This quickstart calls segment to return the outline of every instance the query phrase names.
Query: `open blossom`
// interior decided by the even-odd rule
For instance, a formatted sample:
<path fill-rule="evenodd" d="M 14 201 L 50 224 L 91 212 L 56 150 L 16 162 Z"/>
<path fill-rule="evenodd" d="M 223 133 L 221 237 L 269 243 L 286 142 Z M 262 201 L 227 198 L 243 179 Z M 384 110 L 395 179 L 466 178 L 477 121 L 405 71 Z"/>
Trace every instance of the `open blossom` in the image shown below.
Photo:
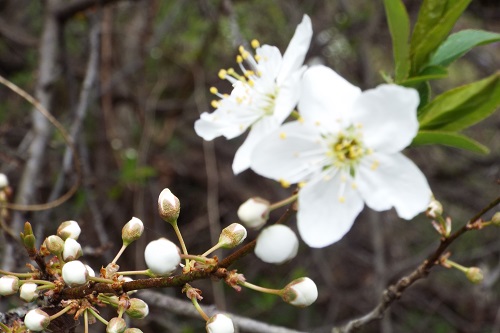
<path fill-rule="evenodd" d="M 219 78 L 228 80 L 233 86 L 232 94 L 220 94 L 214 86 L 210 91 L 221 99 L 211 103 L 217 109 L 212 113 L 203 112 L 195 124 L 195 132 L 205 140 L 211 140 L 217 137 L 222 136 L 231 139 L 243 134 L 247 129 L 251 128 L 247 138 L 236 154 L 233 163 L 233 173 L 239 173 L 247 169 L 250 164 L 250 156 L 253 149 L 262 136 L 279 127 L 289 115 L 297 103 L 300 90 L 300 80 L 305 68 L 303 64 L 312 36 L 312 25 L 309 17 L 304 15 L 302 23 L 298 25 L 294 35 L 283 57 L 277 47 L 266 45 L 261 46 L 255 39 L 251 44 L 255 49 L 256 55 L 252 55 L 241 46 L 236 60 L 243 74 L 239 74 L 233 69 L 219 71 Z M 243 65 L 245 61 L 248 68 Z"/>
<path fill-rule="evenodd" d="M 415 164 L 402 154 L 401 150 L 408 146 L 416 135 L 418 130 L 417 109 L 419 98 L 416 90 L 394 85 L 385 84 L 364 92 L 349 83 L 329 68 L 315 65 L 304 73 L 301 96 L 298 107 L 302 119 L 286 124 L 263 139 L 263 144 L 256 148 L 252 156 L 252 169 L 260 175 L 287 183 L 298 183 L 301 187 L 299 194 L 298 229 L 303 240 L 311 247 L 324 247 L 341 239 L 349 230 L 365 203 L 371 208 L 378 211 L 394 208 L 401 218 L 410 219 L 427 208 L 431 198 L 431 191 L 425 177 Z"/>

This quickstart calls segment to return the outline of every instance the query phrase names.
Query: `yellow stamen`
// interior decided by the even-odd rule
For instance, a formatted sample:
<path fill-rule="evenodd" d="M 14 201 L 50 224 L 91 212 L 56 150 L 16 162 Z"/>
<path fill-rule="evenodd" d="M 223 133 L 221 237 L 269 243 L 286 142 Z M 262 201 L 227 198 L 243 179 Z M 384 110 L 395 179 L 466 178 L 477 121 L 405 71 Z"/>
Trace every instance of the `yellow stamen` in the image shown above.
<path fill-rule="evenodd" d="M 237 55 L 236 58 L 236 62 L 240 64 L 243 62 L 243 57 L 241 55 Z"/>
<path fill-rule="evenodd" d="M 260 45 L 260 44 L 258 40 L 254 39 L 251 42 L 251 46 L 255 49 L 261 46 Z"/>
<path fill-rule="evenodd" d="M 218 93 L 218 89 L 216 87 L 212 87 L 211 86 L 210 91 L 212 94 L 217 94 Z"/>
<path fill-rule="evenodd" d="M 215 100 L 212 100 L 211 102 L 211 106 L 214 108 L 218 108 L 219 104 L 219 102 Z"/>
<path fill-rule="evenodd" d="M 259 55 L 255 55 L 254 58 L 258 63 L 261 59 L 261 56 Z"/>
<path fill-rule="evenodd" d="M 338 197 L 340 198 L 338 199 L 340 203 L 344 203 L 346 199 L 345 198 L 344 196 L 340 196 L 342 197 Z"/>
<path fill-rule="evenodd" d="M 306 182 L 302 181 L 303 182 L 299 182 L 298 185 L 299 188 L 303 188 L 306 184 Z"/>
<path fill-rule="evenodd" d="M 280 135 L 280 139 L 284 139 L 282 140 L 286 139 L 286 133 L 284 132 L 280 132 L 279 137 Z"/>
<path fill-rule="evenodd" d="M 290 186 L 290 182 L 287 181 L 283 179 L 280 179 L 279 181 L 282 187 L 285 188 L 291 187 Z"/>
<path fill-rule="evenodd" d="M 379 161 L 375 160 L 375 162 L 374 160 L 371 166 L 370 169 L 374 171 L 379 167 Z"/>
<path fill-rule="evenodd" d="M 219 78 L 224 80 L 225 79 L 227 75 L 227 71 L 223 69 L 221 69 L 218 74 Z"/>

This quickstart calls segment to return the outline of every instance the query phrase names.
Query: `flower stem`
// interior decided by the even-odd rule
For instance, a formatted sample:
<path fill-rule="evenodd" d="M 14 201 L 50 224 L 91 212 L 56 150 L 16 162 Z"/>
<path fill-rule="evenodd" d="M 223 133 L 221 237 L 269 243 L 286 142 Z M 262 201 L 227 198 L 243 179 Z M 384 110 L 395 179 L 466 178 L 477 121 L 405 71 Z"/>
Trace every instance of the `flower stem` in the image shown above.
<path fill-rule="evenodd" d="M 0 274 L 3 275 L 10 275 L 15 276 L 19 278 L 30 278 L 34 275 L 31 273 L 17 273 L 1 270 L 0 269 Z"/>
<path fill-rule="evenodd" d="M 298 193 L 291 196 L 290 197 L 275 203 L 270 205 L 269 207 L 269 211 L 271 211 L 280 208 L 289 204 L 297 200 L 298 196 Z"/>
<path fill-rule="evenodd" d="M 0 322 L 0 328 L 4 330 L 5 332 L 6 333 L 12 333 L 12 331 L 9 327 L 4 324 Z"/>
<path fill-rule="evenodd" d="M 60 311 L 49 317 L 51 321 L 59 317 L 65 313 L 72 309 L 73 306 L 71 304 L 67 306 Z"/>
<path fill-rule="evenodd" d="M 205 258 L 203 254 L 202 256 L 190 255 L 181 254 L 180 257 L 183 259 L 188 259 L 206 264 L 210 264 L 210 262 L 213 262 L 215 264 L 215 259 Z"/>
<path fill-rule="evenodd" d="M 180 231 L 178 227 L 177 221 L 173 222 L 175 223 L 171 223 L 177 236 L 181 246 L 182 250 L 185 255 L 188 255 L 188 252 L 184 241 Z M 189 266 L 189 259 L 186 259 L 186 266 L 190 267 Z"/>
<path fill-rule="evenodd" d="M 465 273 L 468 271 L 468 268 L 457 263 L 448 259 L 446 259 L 445 263 Z"/>
<path fill-rule="evenodd" d="M 128 275 L 142 275 L 151 276 L 151 273 L 150 275 L 149 270 L 140 270 L 138 271 L 125 271 L 117 272 L 116 274 L 125 276 Z"/>
<path fill-rule="evenodd" d="M 108 325 L 108 321 L 106 320 L 102 317 L 95 311 L 92 308 L 88 308 L 88 311 L 90 311 L 94 317 L 104 324 L 105 325 L 107 326 Z"/>
<path fill-rule="evenodd" d="M 88 310 L 85 310 L 84 313 L 84 333 L 88 333 L 88 324 L 89 326 L 88 317 Z"/>
<path fill-rule="evenodd" d="M 205 321 L 208 321 L 209 319 L 208 315 L 205 313 L 199 304 L 197 299 L 194 295 L 191 299 L 192 302 L 194 306 L 199 313 Z"/>
<path fill-rule="evenodd" d="M 238 285 L 239 284 L 250 289 L 252 289 L 260 292 L 272 294 L 281 296 L 282 292 L 282 290 L 280 289 L 272 289 L 259 286 L 253 284 L 245 281 L 238 281 Z"/>
<path fill-rule="evenodd" d="M 126 248 L 128 246 L 124 244 L 123 244 L 121 248 L 111 263 L 114 264 L 116 264 L 116 262 L 122 254 Z"/>
<path fill-rule="evenodd" d="M 33 283 L 42 285 L 46 285 L 50 287 L 55 288 L 55 284 L 49 281 L 43 280 L 38 280 L 34 279 L 36 280 L 27 280 L 19 281 L 20 286 L 21 285 L 25 283 Z"/>
<path fill-rule="evenodd" d="M 218 243 L 215 245 L 200 256 L 205 257 L 215 251 L 219 249 L 223 244 L 224 243 Z"/>

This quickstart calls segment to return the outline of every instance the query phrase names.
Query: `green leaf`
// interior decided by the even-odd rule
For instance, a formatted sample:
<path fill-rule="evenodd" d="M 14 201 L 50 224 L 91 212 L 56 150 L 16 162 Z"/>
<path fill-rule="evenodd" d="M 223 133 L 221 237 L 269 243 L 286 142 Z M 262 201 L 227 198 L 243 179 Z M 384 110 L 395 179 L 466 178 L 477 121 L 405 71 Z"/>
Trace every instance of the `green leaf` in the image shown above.
<path fill-rule="evenodd" d="M 412 146 L 435 144 L 438 144 L 470 151 L 482 154 L 489 154 L 489 149 L 485 146 L 478 142 L 462 134 L 453 132 L 437 131 L 419 131 L 417 135 L 412 142 Z"/>
<path fill-rule="evenodd" d="M 430 99 L 431 93 L 431 88 L 429 83 L 427 82 L 423 82 L 418 85 L 414 88 L 419 92 L 420 102 L 418 108 L 418 115 L 422 114 L 421 113 L 421 110 L 427 105 Z"/>
<path fill-rule="evenodd" d="M 420 74 L 419 72 L 419 76 L 412 77 L 408 79 L 401 83 L 399 84 L 406 86 L 413 86 L 417 84 L 419 84 L 423 82 L 435 79 L 440 79 L 445 77 L 449 74 L 446 68 L 441 66 L 429 66 L 431 67 L 426 67 Z"/>
<path fill-rule="evenodd" d="M 462 13 L 472 0 L 424 0 L 417 19 L 411 40 L 410 55 L 412 67 L 412 73 L 417 74 L 428 60 L 430 55 L 442 42 L 447 36 Z"/>
<path fill-rule="evenodd" d="M 447 66 L 473 48 L 480 45 L 483 45 L 495 42 L 500 41 L 500 34 L 481 30 L 475 30 L 471 29 L 469 30 L 463 30 L 449 36 L 439 47 L 429 61 L 428 66 Z"/>
<path fill-rule="evenodd" d="M 384 0 L 384 4 L 389 28 L 392 40 L 395 65 L 395 78 L 396 82 L 400 82 L 406 78 L 410 69 L 410 59 L 409 54 L 410 50 L 409 45 L 410 27 L 410 23 L 407 11 L 402 1 L 400 0 Z"/>
<path fill-rule="evenodd" d="M 470 126 L 484 119 L 493 113 L 500 105 L 500 71 L 489 77 L 448 91 L 438 96 L 419 111 L 419 120 L 421 129 L 430 130 L 435 130 L 458 131 Z"/>

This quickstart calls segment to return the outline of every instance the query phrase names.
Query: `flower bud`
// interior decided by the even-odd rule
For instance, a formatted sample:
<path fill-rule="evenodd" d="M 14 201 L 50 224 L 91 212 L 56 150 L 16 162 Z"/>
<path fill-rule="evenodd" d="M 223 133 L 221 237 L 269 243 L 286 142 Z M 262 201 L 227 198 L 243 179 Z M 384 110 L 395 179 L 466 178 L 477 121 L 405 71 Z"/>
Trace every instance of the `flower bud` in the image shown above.
<path fill-rule="evenodd" d="M 27 328 L 31 331 L 36 331 L 34 332 L 45 330 L 43 329 L 47 328 L 50 323 L 50 319 L 49 315 L 45 312 L 39 309 L 33 309 L 35 310 L 30 310 L 26 315 L 24 319 L 24 323 Z"/>
<path fill-rule="evenodd" d="M 234 326 L 232 320 L 227 316 L 223 314 L 216 314 L 207 321 L 206 325 L 206 329 L 207 333 L 234 333 Z"/>
<path fill-rule="evenodd" d="M 16 294 L 19 289 L 19 279 L 15 276 L 9 275 L 5 275 L 7 276 L 2 276 L 0 279 L 0 295 L 6 296 Z"/>
<path fill-rule="evenodd" d="M 88 265 L 85 264 L 86 270 L 87 268 L 88 276 L 92 277 L 96 277 L 95 271 Z"/>
<path fill-rule="evenodd" d="M 493 216 L 491 220 L 493 222 L 491 223 L 497 226 L 500 226 L 500 212 L 496 212 Z"/>
<path fill-rule="evenodd" d="M 0 173 L 0 190 L 1 190 L 8 186 L 9 184 L 8 179 L 6 175 L 2 173 Z"/>
<path fill-rule="evenodd" d="M 477 267 L 469 267 L 465 273 L 468 280 L 475 284 L 478 284 L 482 282 L 484 277 L 481 269 Z"/>
<path fill-rule="evenodd" d="M 77 286 L 82 285 L 86 283 L 88 279 L 88 272 L 84 264 L 81 261 L 76 260 L 65 263 L 62 269 L 62 277 L 66 284 L 70 286 Z"/>
<path fill-rule="evenodd" d="M 171 273 L 179 265 L 181 260 L 180 255 L 180 251 L 178 247 L 173 243 L 165 238 L 161 238 L 151 242 L 146 246 L 144 255 L 146 263 L 151 272 L 157 275 L 167 275 Z"/>
<path fill-rule="evenodd" d="M 64 249 L 65 242 L 63 239 L 56 235 L 52 235 L 48 237 L 47 237 L 45 241 L 45 245 L 49 252 L 54 255 L 58 255 L 62 253 Z"/>
<path fill-rule="evenodd" d="M 140 329 L 134 328 L 129 328 L 125 330 L 124 333 L 143 333 Z"/>
<path fill-rule="evenodd" d="M 130 306 L 126 311 L 127 315 L 128 315 L 132 318 L 138 319 L 142 319 L 146 317 L 149 313 L 149 309 L 147 303 L 140 299 L 136 298 L 130 298 L 129 300 Z"/>
<path fill-rule="evenodd" d="M 300 307 L 305 307 L 310 305 L 315 302 L 318 296 L 318 291 L 316 285 L 310 278 L 304 277 L 295 280 L 288 284 L 283 290 L 282 299 L 287 303 Z"/>
<path fill-rule="evenodd" d="M 295 257 L 298 251 L 298 239 L 294 232 L 287 226 L 280 224 L 272 225 L 263 229 L 257 238 L 254 252 L 258 258 L 267 263 L 281 264 Z"/>
<path fill-rule="evenodd" d="M 131 243 L 139 238 L 142 234 L 144 230 L 144 226 L 142 221 L 136 217 L 132 217 L 132 219 L 128 222 L 125 225 L 122 229 L 122 237 L 123 243 L 126 247 L 127 246 Z"/>
<path fill-rule="evenodd" d="M 78 239 L 79 236 L 81 232 L 81 229 L 76 221 L 71 220 L 61 223 L 57 230 L 57 235 L 63 239 L 64 240 L 68 239 L 66 238 Z"/>
<path fill-rule="evenodd" d="M 249 199 L 239 207 L 237 214 L 240 220 L 249 228 L 258 229 L 264 225 L 268 219 L 269 215 L 269 210 L 270 204 L 267 200 L 257 197 Z"/>
<path fill-rule="evenodd" d="M 160 216 L 163 220 L 172 224 L 176 224 L 180 211 L 180 201 L 168 188 L 164 188 L 160 194 L 158 200 L 158 211 Z"/>
<path fill-rule="evenodd" d="M 122 318 L 115 317 L 110 320 L 109 320 L 108 324 L 106 328 L 106 333 L 123 333 L 126 329 L 127 328 L 125 320 Z"/>
<path fill-rule="evenodd" d="M 426 211 L 426 215 L 429 217 L 434 219 L 438 217 L 438 216 L 442 216 L 443 212 L 443 207 L 441 203 L 437 200 L 433 198 L 432 198 L 431 202 L 430 202 Z"/>
<path fill-rule="evenodd" d="M 83 254 L 81 246 L 75 239 L 71 238 L 67 238 L 64 243 L 64 247 L 62 257 L 63 255 L 63 260 L 68 261 L 70 261 L 78 259 Z"/>
<path fill-rule="evenodd" d="M 242 225 L 237 223 L 233 223 L 227 227 L 222 230 L 219 240 L 219 244 L 222 243 L 221 247 L 228 249 L 233 248 L 241 244 L 247 236 L 247 231 Z"/>
<path fill-rule="evenodd" d="M 20 298 L 27 302 L 31 302 L 35 300 L 38 296 L 38 294 L 36 290 L 37 286 L 37 284 L 31 282 L 27 282 L 27 283 L 22 284 L 20 288 Z"/>

